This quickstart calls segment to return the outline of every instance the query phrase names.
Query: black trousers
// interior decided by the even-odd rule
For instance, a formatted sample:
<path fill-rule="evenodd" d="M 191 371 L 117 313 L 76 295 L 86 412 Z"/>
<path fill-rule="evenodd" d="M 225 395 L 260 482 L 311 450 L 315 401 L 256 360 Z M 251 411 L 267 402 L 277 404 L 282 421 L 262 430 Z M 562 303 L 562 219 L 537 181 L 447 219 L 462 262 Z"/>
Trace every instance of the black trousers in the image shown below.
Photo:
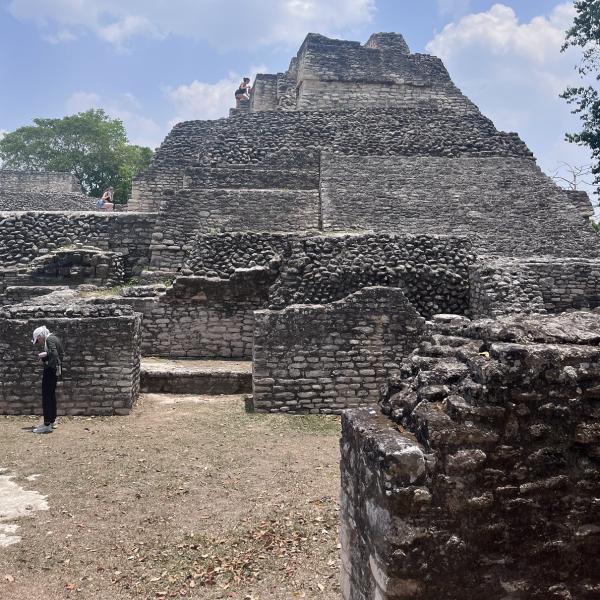
<path fill-rule="evenodd" d="M 57 409 L 56 394 L 57 377 L 55 369 L 44 368 L 42 380 L 42 403 L 44 423 L 49 425 L 55 421 Z"/>

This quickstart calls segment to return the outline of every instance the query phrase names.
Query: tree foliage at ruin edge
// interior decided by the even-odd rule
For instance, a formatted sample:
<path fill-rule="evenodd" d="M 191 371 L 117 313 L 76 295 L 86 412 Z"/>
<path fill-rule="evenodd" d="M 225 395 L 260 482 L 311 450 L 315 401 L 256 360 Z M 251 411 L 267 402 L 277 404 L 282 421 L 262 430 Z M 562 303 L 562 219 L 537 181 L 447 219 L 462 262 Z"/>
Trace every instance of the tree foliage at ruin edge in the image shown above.
<path fill-rule="evenodd" d="M 584 51 L 577 70 L 583 80 L 592 80 L 591 84 L 568 88 L 561 95 L 568 103 L 574 106 L 572 113 L 580 116 L 582 131 L 567 134 L 567 141 L 587 146 L 591 149 L 594 162 L 592 170 L 595 177 L 594 183 L 598 186 L 597 190 L 600 194 L 600 95 L 594 84 L 600 81 L 600 0 L 579 0 L 574 3 L 576 14 L 572 27 L 566 32 L 566 36 L 562 51 L 572 47 L 579 47 Z"/>
<path fill-rule="evenodd" d="M 80 180 L 86 192 L 98 198 L 108 186 L 114 187 L 116 201 L 125 202 L 130 195 L 133 176 L 150 166 L 153 153 L 150 148 L 129 144 L 122 120 L 110 118 L 102 109 L 91 109 L 77 114 L 55 119 L 37 118 L 33 120 L 33 125 L 21 127 L 5 135 L 0 141 L 0 159 L 3 163 L 3 168 L 22 170 L 71 172 Z"/>

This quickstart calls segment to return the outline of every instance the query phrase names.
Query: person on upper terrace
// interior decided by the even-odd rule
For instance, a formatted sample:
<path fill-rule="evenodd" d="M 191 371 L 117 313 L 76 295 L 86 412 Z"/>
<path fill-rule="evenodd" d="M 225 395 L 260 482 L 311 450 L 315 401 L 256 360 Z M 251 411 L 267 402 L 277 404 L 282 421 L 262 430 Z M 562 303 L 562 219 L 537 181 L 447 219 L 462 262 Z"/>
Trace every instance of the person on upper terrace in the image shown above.
<path fill-rule="evenodd" d="M 236 108 L 240 108 L 242 101 L 250 99 L 250 93 L 251 89 L 250 82 L 250 78 L 244 77 L 238 88 L 235 92 Z"/>
<path fill-rule="evenodd" d="M 101 198 L 97 202 L 97 206 L 102 210 L 109 210 L 109 211 L 114 209 L 114 191 L 113 187 L 108 187 L 104 192 Z"/>

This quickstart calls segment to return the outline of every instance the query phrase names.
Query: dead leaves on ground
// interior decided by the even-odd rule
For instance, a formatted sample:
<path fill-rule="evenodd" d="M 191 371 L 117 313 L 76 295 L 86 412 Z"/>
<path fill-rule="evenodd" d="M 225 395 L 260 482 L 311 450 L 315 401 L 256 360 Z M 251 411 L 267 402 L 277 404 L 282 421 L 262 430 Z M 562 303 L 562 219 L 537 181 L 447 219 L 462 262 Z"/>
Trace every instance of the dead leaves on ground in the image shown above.
<path fill-rule="evenodd" d="M 141 595 L 150 593 L 159 598 L 169 598 L 191 596 L 201 588 L 213 587 L 221 589 L 224 593 L 247 589 L 254 582 L 260 581 L 267 573 L 278 572 L 282 580 L 289 579 L 306 567 L 307 555 L 319 553 L 318 562 L 327 566 L 333 585 L 337 579 L 338 562 L 337 557 L 337 506 L 331 500 L 312 514 L 289 512 L 254 524 L 250 516 L 227 537 L 188 536 L 183 543 L 165 548 L 147 547 L 140 543 L 127 551 L 127 564 L 131 566 L 131 570 L 113 572 L 112 583 Z M 325 583 L 315 583 L 315 590 L 325 591 Z M 236 594 L 230 597 L 243 598 Z"/>

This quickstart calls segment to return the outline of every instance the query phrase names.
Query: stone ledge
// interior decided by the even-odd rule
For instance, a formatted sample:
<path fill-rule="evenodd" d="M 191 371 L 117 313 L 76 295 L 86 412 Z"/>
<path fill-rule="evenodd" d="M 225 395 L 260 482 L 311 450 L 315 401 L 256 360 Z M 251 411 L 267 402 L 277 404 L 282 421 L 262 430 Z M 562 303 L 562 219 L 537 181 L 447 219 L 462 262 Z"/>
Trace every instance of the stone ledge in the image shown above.
<path fill-rule="evenodd" d="M 216 395 L 227 394 L 238 394 L 250 392 L 252 387 L 252 363 L 248 361 L 224 361 L 172 360 L 153 358 L 147 358 L 141 360 L 141 392 L 147 393 L 200 394 Z"/>

